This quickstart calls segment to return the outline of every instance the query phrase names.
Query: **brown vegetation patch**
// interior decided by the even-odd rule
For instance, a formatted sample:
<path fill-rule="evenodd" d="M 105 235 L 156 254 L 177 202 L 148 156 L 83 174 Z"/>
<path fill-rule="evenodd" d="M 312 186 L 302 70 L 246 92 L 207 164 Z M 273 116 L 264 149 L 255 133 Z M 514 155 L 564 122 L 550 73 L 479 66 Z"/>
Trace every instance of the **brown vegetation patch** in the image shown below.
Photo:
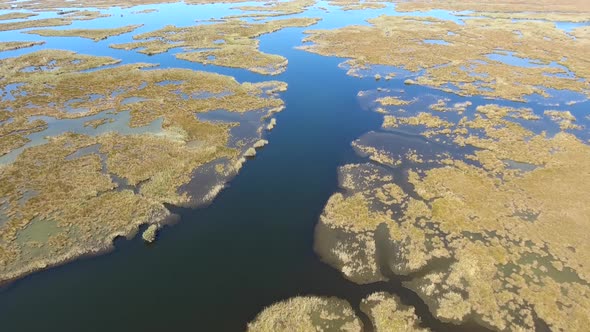
<path fill-rule="evenodd" d="M 171 49 L 181 47 L 186 51 L 176 55 L 178 58 L 201 63 L 248 69 L 257 73 L 273 75 L 281 73 L 286 69 L 287 59 L 281 56 L 266 54 L 258 50 L 259 41 L 254 38 L 288 27 L 300 27 L 309 26 L 316 23 L 319 19 L 301 18 L 293 18 L 291 19 L 275 20 L 264 23 L 254 24 L 239 20 L 230 20 L 226 22 L 188 27 L 182 27 L 168 26 L 160 30 L 134 36 L 135 42 L 111 45 L 112 48 L 129 50 L 136 49 L 141 53 L 152 55 L 166 52 Z"/>
<path fill-rule="evenodd" d="M 11 12 L 4 14 L 0 15 L 0 20 L 9 20 L 22 19 L 26 19 L 30 17 L 31 17 L 39 15 L 35 13 L 15 12 Z"/>
<path fill-rule="evenodd" d="M 0 23 L 0 31 L 17 30 L 29 28 L 48 27 L 70 25 L 77 20 L 91 20 L 96 18 L 108 16 L 101 13 L 97 11 L 77 11 L 60 16 L 57 18 L 51 18 L 31 20 L 18 21 L 16 22 Z"/>
<path fill-rule="evenodd" d="M 333 30 L 311 30 L 305 41 L 314 42 L 301 48 L 319 54 L 353 59 L 352 66 L 383 65 L 402 67 L 411 71 L 424 70 L 418 78 L 407 82 L 431 86 L 465 95 L 481 95 L 523 101 L 524 96 L 532 94 L 548 95 L 545 89 L 569 90 L 589 94 L 590 64 L 585 56 L 590 50 L 587 34 L 579 29 L 576 40 L 550 22 L 528 21 L 512 21 L 508 19 L 466 19 L 464 25 L 435 18 L 381 16 L 370 20 L 371 26 L 350 26 Z M 536 67 L 520 67 L 489 59 L 488 55 L 500 51 L 513 52 L 516 57 L 533 59 L 540 64 Z M 562 76 L 569 73 L 562 68 L 551 66 L 552 62 L 563 66 L 573 73 L 574 77 Z M 441 40 L 444 44 L 428 44 L 423 40 Z"/>
<path fill-rule="evenodd" d="M 307 297 L 296 297 L 276 303 L 268 307 L 258 315 L 254 321 L 248 324 L 248 331 L 253 332 L 265 332 L 288 331 L 300 332 L 321 331 L 336 331 L 359 332 L 363 329 L 360 321 L 354 313 L 348 302 L 334 297 L 330 298 L 314 297 L 309 296 Z"/>
<path fill-rule="evenodd" d="M 32 42 L 24 41 L 16 41 L 12 42 L 0 42 L 0 52 L 5 51 L 15 50 L 25 48 L 41 45 L 45 43 L 44 41 L 30 41 Z"/>
<path fill-rule="evenodd" d="M 134 6 L 173 3 L 181 2 L 178 0 L 77 0 L 73 1 L 69 0 L 46 0 L 42 1 L 32 0 L 23 0 L 18 2 L 18 8 L 20 9 L 44 11 L 47 10 L 59 10 L 63 8 L 96 8 L 107 9 L 113 7 L 129 8 Z M 219 1 L 215 0 L 184 0 L 183 2 L 187 4 L 202 4 L 225 3 L 236 3 L 247 2 L 243 0 L 223 0 Z M 0 9 L 13 9 L 11 3 L 7 2 L 0 5 Z"/>
<path fill-rule="evenodd" d="M 590 4 L 584 0 L 568 0 L 556 2 L 549 0 L 511 0 L 489 1 L 484 2 L 478 1 L 442 0 L 402 0 L 404 1 L 394 0 L 396 4 L 396 10 L 402 12 L 423 11 L 427 11 L 435 9 L 441 9 L 455 11 L 468 11 L 491 12 L 502 17 L 507 13 L 533 18 L 546 18 L 555 15 L 563 15 L 561 17 L 573 17 L 577 20 L 578 16 L 590 18 Z M 519 18 L 518 16 L 513 18 Z"/>
<path fill-rule="evenodd" d="M 188 205 L 203 198 L 192 196 L 192 192 L 181 190 L 203 166 L 222 159 L 224 168 L 220 177 L 233 175 L 239 168 L 241 151 L 227 147 L 231 128 L 240 123 L 216 123 L 200 121 L 195 114 L 222 109 L 229 112 L 245 112 L 259 110 L 262 117 L 282 108 L 283 103 L 275 93 L 287 89 L 284 82 L 239 83 L 232 77 L 183 69 L 157 70 L 147 63 L 106 68 L 100 67 L 119 63 L 113 58 L 82 55 L 67 51 L 43 50 L 0 61 L 0 86 L 4 91 L 13 84 L 12 98 L 6 98 L 0 103 L 5 110 L 0 112 L 0 155 L 27 144 L 27 135 L 46 129 L 48 124 L 34 116 L 48 116 L 55 119 L 80 118 L 108 111 L 114 114 L 129 110 L 129 128 L 146 126 L 160 120 L 161 125 L 147 133 L 130 135 L 112 132 L 91 136 L 69 133 L 49 138 L 47 143 L 24 149 L 12 163 L 0 167 L 0 195 L 3 199 L 0 212 L 8 218 L 0 227 L 0 282 L 16 278 L 35 270 L 67 261 L 81 255 L 94 253 L 111 248 L 114 236 L 132 236 L 141 224 L 159 225 L 169 213 L 163 203 Z M 85 121 L 84 126 L 96 127 L 107 124 L 109 117 Z M 261 118 L 259 130 L 249 138 L 253 143 L 260 138 L 264 123 Z M 199 188 L 199 194 L 209 195 L 212 188 Z"/>
<path fill-rule="evenodd" d="M 419 327 L 419 319 L 414 312 L 413 308 L 402 305 L 398 297 L 384 292 L 378 292 L 370 295 L 361 301 L 361 310 L 367 314 L 372 321 L 375 332 L 399 331 L 400 332 L 426 332 L 430 330 Z"/>
<path fill-rule="evenodd" d="M 238 6 L 234 8 L 245 12 L 263 12 L 261 13 L 247 13 L 230 16 L 225 18 L 242 18 L 246 17 L 263 18 L 288 15 L 292 15 L 304 12 L 309 7 L 315 4 L 316 0 L 293 0 L 289 1 L 269 1 L 257 6 Z"/>
<path fill-rule="evenodd" d="M 51 37 L 80 37 L 95 40 L 93 41 L 98 41 L 106 39 L 109 37 L 116 36 L 131 32 L 144 25 L 131 25 L 123 27 L 106 29 L 78 29 L 56 30 L 47 29 L 45 30 L 30 30 L 25 32 L 42 36 Z"/>
<path fill-rule="evenodd" d="M 316 250 L 326 262 L 341 270 L 346 277 L 361 284 L 384 279 L 383 269 L 388 268 L 397 275 L 423 271 L 407 285 L 422 297 L 436 316 L 442 320 L 459 323 L 472 319 L 484 326 L 497 330 L 534 330 L 536 318 L 541 319 L 553 330 L 579 330 L 589 323 L 587 313 L 590 308 L 590 250 L 586 239 L 590 210 L 585 202 L 584 193 L 590 190 L 590 147 L 573 135 L 561 132 L 552 137 L 530 131 L 517 122 L 540 121 L 540 117 L 527 108 L 511 108 L 491 104 L 478 106 L 476 112 L 453 121 L 445 120 L 445 127 L 423 129 L 424 136 L 444 134 L 450 138 L 449 145 L 455 149 L 465 147 L 458 155 L 441 154 L 425 168 L 415 163 L 393 178 L 391 171 L 371 164 L 348 165 L 341 169 L 340 183 L 345 192 L 334 194 L 327 203 L 316 230 Z M 395 121 L 399 126 L 423 126 L 420 115 L 410 114 Z M 560 121 L 575 121 L 569 112 L 547 111 L 546 115 Z M 391 315 L 393 311 L 384 309 L 383 314 Z"/>

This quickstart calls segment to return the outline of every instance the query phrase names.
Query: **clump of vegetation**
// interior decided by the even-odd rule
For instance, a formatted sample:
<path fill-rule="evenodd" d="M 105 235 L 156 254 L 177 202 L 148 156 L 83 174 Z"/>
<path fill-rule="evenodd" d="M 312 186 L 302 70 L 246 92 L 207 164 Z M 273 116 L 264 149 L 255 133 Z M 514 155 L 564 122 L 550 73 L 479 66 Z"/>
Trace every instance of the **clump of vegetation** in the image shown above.
<path fill-rule="evenodd" d="M 117 28 L 99 29 L 75 29 L 57 30 L 53 29 L 39 30 L 30 30 L 25 32 L 27 33 L 34 34 L 42 36 L 51 37 L 78 37 L 91 39 L 95 41 L 98 41 L 106 39 L 109 37 L 116 36 L 131 32 L 144 25 L 131 25 Z"/>
<path fill-rule="evenodd" d="M 571 129 L 577 129 L 579 130 L 583 128 L 575 123 L 577 119 L 572 115 L 571 112 L 567 111 L 548 110 L 543 113 L 555 122 L 559 124 L 560 129 L 564 130 Z"/>
<path fill-rule="evenodd" d="M 269 131 L 273 130 L 276 125 L 277 122 L 275 118 L 271 118 L 271 120 L 270 120 L 268 125 L 267 125 L 266 129 Z"/>
<path fill-rule="evenodd" d="M 245 6 L 247 5 L 238 6 L 234 8 L 245 12 L 255 12 L 253 13 L 245 13 L 226 17 L 227 19 L 236 18 L 253 17 L 259 19 L 278 16 L 291 15 L 304 12 L 307 8 L 315 4 L 315 0 L 293 0 L 291 1 L 276 1 L 264 3 L 263 5 Z"/>
<path fill-rule="evenodd" d="M 252 157 L 256 156 L 256 150 L 254 148 L 250 148 L 246 150 L 244 154 L 245 157 Z"/>
<path fill-rule="evenodd" d="M 110 122 L 113 122 L 113 119 L 105 118 L 99 118 L 101 119 L 89 120 L 85 122 L 84 121 L 84 126 L 87 127 L 91 127 L 95 129 L 98 128 L 98 127 Z"/>
<path fill-rule="evenodd" d="M 448 128 L 452 126 L 453 124 L 440 118 L 432 113 L 420 112 L 416 116 L 406 117 L 398 117 L 391 115 L 385 116 L 383 124 L 383 128 L 393 128 L 397 127 L 401 124 L 405 125 L 418 126 L 418 125 L 423 126 L 427 128 L 442 128 L 440 127 Z"/>
<path fill-rule="evenodd" d="M 459 114 L 463 114 L 467 109 L 469 107 L 472 105 L 472 101 L 468 101 L 456 103 L 452 105 L 451 106 L 447 105 L 448 99 L 439 99 L 436 103 L 429 106 L 429 109 L 440 112 L 455 112 Z"/>
<path fill-rule="evenodd" d="M 149 243 L 151 243 L 155 241 L 157 235 L 158 227 L 157 225 L 153 224 L 152 223 L 142 234 L 142 236 L 143 240 Z"/>
<path fill-rule="evenodd" d="M 276 303 L 268 307 L 257 316 L 254 321 L 248 324 L 248 331 L 253 332 L 266 332 L 289 331 L 299 332 L 318 331 L 337 331 L 358 332 L 362 331 L 362 325 L 360 321 L 354 313 L 348 302 L 334 297 L 330 298 L 314 297 L 308 296 L 306 297 L 296 297 Z"/>
<path fill-rule="evenodd" d="M 403 100 L 397 97 L 391 96 L 386 96 L 388 97 L 378 98 L 376 101 L 382 105 L 385 106 L 400 106 L 407 105 L 411 103 L 411 101 L 409 101 Z"/>
<path fill-rule="evenodd" d="M 364 0 L 366 1 L 342 0 L 332 0 L 328 3 L 331 5 L 340 7 L 344 11 L 356 10 L 377 9 L 381 9 L 387 6 L 383 3 L 375 1 L 370 1 Z"/>
<path fill-rule="evenodd" d="M 499 120 L 503 118 L 508 117 L 516 119 L 531 120 L 538 120 L 541 118 L 535 114 L 531 108 L 515 108 L 503 106 L 500 106 L 496 104 L 488 104 L 486 105 L 481 105 L 476 108 L 477 112 L 485 115 L 487 118 L 492 119 Z"/>
<path fill-rule="evenodd" d="M 357 141 L 353 141 L 352 145 L 358 152 L 364 155 L 367 155 L 371 160 L 380 164 L 392 167 L 398 166 L 401 164 L 401 160 L 398 156 L 394 156 L 390 153 L 381 149 L 376 148 L 372 146 L 364 145 Z"/>
<path fill-rule="evenodd" d="M 23 19 L 27 19 L 27 18 L 36 16 L 39 15 L 35 13 L 17 12 L 11 12 L 4 14 L 0 15 L 0 20 L 10 20 Z"/>
<path fill-rule="evenodd" d="M 12 42 L 0 42 L 0 52 L 5 51 L 15 50 L 25 48 L 41 45 L 45 43 L 44 41 L 37 41 L 33 42 L 23 41 L 16 41 Z"/>
<path fill-rule="evenodd" d="M 47 27 L 71 25 L 73 21 L 80 20 L 90 20 L 101 17 L 105 17 L 105 15 L 97 11 L 76 11 L 71 13 L 60 16 L 62 17 L 31 20 L 25 20 L 13 22 L 0 23 L 0 31 L 19 30 L 29 28 Z"/>
<path fill-rule="evenodd" d="M 426 332 L 430 330 L 419 327 L 420 320 L 416 315 L 413 308 L 402 305 L 396 296 L 383 292 L 378 292 L 370 295 L 361 301 L 361 310 L 369 316 L 373 324 L 374 330 L 378 332 L 396 331 L 403 332 Z"/>
<path fill-rule="evenodd" d="M 254 143 L 253 147 L 256 149 L 261 148 L 268 144 L 269 142 L 267 140 L 261 139 Z"/>

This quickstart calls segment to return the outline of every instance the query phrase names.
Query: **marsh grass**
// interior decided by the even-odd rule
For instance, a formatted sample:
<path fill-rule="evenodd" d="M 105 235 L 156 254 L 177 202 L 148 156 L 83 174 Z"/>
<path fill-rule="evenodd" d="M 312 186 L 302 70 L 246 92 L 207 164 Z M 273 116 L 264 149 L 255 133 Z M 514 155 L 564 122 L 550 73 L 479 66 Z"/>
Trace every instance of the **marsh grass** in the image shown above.
<path fill-rule="evenodd" d="M 15 50 L 25 48 L 41 45 L 42 45 L 46 42 L 43 41 L 16 41 L 12 42 L 0 42 L 0 52 L 5 51 Z"/>
<path fill-rule="evenodd" d="M 590 269 L 588 265 L 590 249 L 585 238 L 590 211 L 584 203 L 584 192 L 590 190 L 589 164 L 590 147 L 572 134 L 561 132 L 552 137 L 526 129 L 523 123 L 542 119 L 529 108 L 515 108 L 490 104 L 478 106 L 476 110 L 461 118 L 450 117 L 440 126 L 429 126 L 419 118 L 430 118 L 429 113 L 417 112 L 396 117 L 395 122 L 401 129 L 418 126 L 424 136 L 439 135 L 448 136 L 446 145 L 462 148 L 460 155 L 440 154 L 426 166 L 415 163 L 402 165 L 401 178 L 382 176 L 375 168 L 359 165 L 352 165 L 342 168 L 339 180 L 345 192 L 333 194 L 325 207 L 316 232 L 316 251 L 349 279 L 362 283 L 383 278 L 374 267 L 377 256 L 385 261 L 393 272 L 399 274 L 418 272 L 418 277 L 406 284 L 424 299 L 436 317 L 444 321 L 460 323 L 472 318 L 485 327 L 500 330 L 534 330 L 534 316 L 558 330 L 581 330 L 587 322 L 587 313 L 590 306 Z M 401 318 L 395 316 L 390 299 L 379 295 L 380 300 L 366 302 L 364 311 L 371 312 L 384 301 L 376 322 L 414 326 L 411 310 Z M 548 111 L 545 115 L 559 121 L 575 121 L 572 114 L 562 111 Z M 375 155 L 379 149 L 369 145 L 364 148 L 368 157 Z M 524 169 L 510 167 L 512 162 L 535 166 Z M 431 108 L 447 108 L 445 100 L 435 102 Z M 434 264 L 442 258 L 449 262 Z M 420 151 L 409 151 L 418 156 Z"/>
<path fill-rule="evenodd" d="M 157 235 L 158 227 L 157 225 L 150 225 L 142 234 L 142 236 L 143 240 L 149 243 L 151 243 L 155 241 Z"/>
<path fill-rule="evenodd" d="M 37 19 L 31 20 L 27 20 L 12 22 L 0 23 L 0 31 L 18 30 L 30 28 L 48 27 L 61 26 L 71 25 L 74 21 L 79 20 L 90 20 L 101 17 L 105 17 L 105 15 L 97 11 L 75 11 L 56 18 Z"/>
<path fill-rule="evenodd" d="M 87 127 L 91 127 L 95 129 L 102 125 L 106 124 L 107 123 L 111 123 L 115 120 L 111 118 L 100 118 L 102 119 L 89 120 L 85 122 L 84 121 L 84 126 Z"/>
<path fill-rule="evenodd" d="M 12 92 L 13 98 L 1 101 L 9 111 L 0 111 L 0 153 L 4 154 L 27 143 L 29 134 L 47 129 L 47 123 L 36 116 L 47 116 L 59 120 L 85 117 L 107 111 L 113 113 L 130 112 L 129 127 L 141 127 L 160 121 L 161 127 L 147 133 L 127 135 L 112 131 L 92 136 L 69 133 L 48 137 L 45 144 L 25 148 L 12 163 L 0 167 L 0 191 L 2 215 L 8 218 L 0 227 L 0 282 L 17 278 L 33 271 L 55 265 L 82 255 L 100 252 L 112 248 L 112 239 L 117 236 L 133 236 L 140 225 L 148 224 L 148 230 L 154 231 L 169 214 L 163 203 L 186 205 L 203 200 L 209 201 L 224 186 L 214 182 L 211 188 L 199 188 L 207 197 L 192 197 L 191 192 L 179 191 L 202 166 L 221 159 L 227 160 L 228 165 L 243 163 L 239 150 L 228 147 L 229 130 L 240 123 L 214 123 L 199 121 L 195 114 L 221 109 L 239 113 L 261 110 L 260 117 L 284 106 L 277 93 L 286 89 L 286 83 L 273 81 L 261 83 L 239 83 L 234 78 L 217 74 L 183 69 L 153 69 L 151 64 L 139 64 L 100 68 L 119 63 L 115 58 L 83 55 L 63 50 L 43 50 L 2 60 L 0 68 L 0 87 L 16 86 Z M 36 220 L 53 225 L 45 241 L 22 241 L 20 234 Z M 84 122 L 85 126 L 97 127 L 107 124 L 109 117 Z M 261 139 L 257 131 L 250 141 Z M 152 239 L 149 231 L 145 236 Z M 77 111 L 68 112 L 68 107 Z"/>
<path fill-rule="evenodd" d="M 360 306 L 362 311 L 366 313 L 372 321 L 375 332 L 386 332 L 390 331 L 403 332 L 426 332 L 430 330 L 419 327 L 420 320 L 416 315 L 413 308 L 402 305 L 398 297 L 384 292 L 378 292 L 370 295 L 362 301 Z"/>
<path fill-rule="evenodd" d="M 386 4 L 376 1 L 370 1 L 364 0 L 366 1 L 342 0 L 333 0 L 329 1 L 330 5 L 339 7 L 345 11 L 357 10 L 376 9 L 381 9 L 386 8 Z"/>
<path fill-rule="evenodd" d="M 570 111 L 545 110 L 544 115 L 548 116 L 550 119 L 559 124 L 560 129 L 563 130 L 574 129 L 581 130 L 583 127 L 574 123 L 577 121 Z"/>
<path fill-rule="evenodd" d="M 510 0 L 503 0 L 490 2 L 478 3 L 476 7 L 473 3 L 457 0 L 428 1 L 420 0 L 412 0 L 408 1 L 396 1 L 396 11 L 403 12 L 426 11 L 436 9 L 442 9 L 452 11 L 476 11 L 479 17 L 481 12 L 486 13 L 494 13 L 492 17 L 516 19 L 521 18 L 527 18 L 548 19 L 556 15 L 562 21 L 567 21 L 572 20 L 577 21 L 579 17 L 588 18 L 590 13 L 590 4 L 582 0 L 568 0 L 556 2 L 549 0 L 532 1 Z"/>
<path fill-rule="evenodd" d="M 289 1 L 284 1 L 268 2 L 261 5 L 248 6 L 242 5 L 234 8 L 246 12 L 257 12 L 255 13 L 246 13 L 225 17 L 226 19 L 251 17 L 261 19 L 278 16 L 292 15 L 304 12 L 309 7 L 315 4 L 315 0 L 293 0 Z"/>
<path fill-rule="evenodd" d="M 35 13 L 17 12 L 11 12 L 4 14 L 0 15 L 0 21 L 3 20 L 10 20 L 23 19 L 27 19 L 27 18 L 36 16 L 39 15 Z"/>
<path fill-rule="evenodd" d="M 42 50 L 2 61 L 0 86 L 4 88 L 13 84 L 19 84 L 13 92 L 15 99 L 2 102 L 5 106 L 17 110 L 10 113 L 14 121 L 0 129 L 0 134 L 7 135 L 11 133 L 26 136 L 31 125 L 26 119 L 36 116 L 49 116 L 57 119 L 86 117 L 110 110 L 116 112 L 131 111 L 130 127 L 138 127 L 147 125 L 163 117 L 163 128 L 185 141 L 211 141 L 226 145 L 228 124 L 216 124 L 198 121 L 195 117 L 195 113 L 224 109 L 231 112 L 245 112 L 262 109 L 280 109 L 284 103 L 274 93 L 286 90 L 286 84 L 274 81 L 262 83 L 239 83 L 231 77 L 182 69 L 145 70 L 149 65 L 139 64 L 89 71 L 103 66 L 117 64 L 118 60 L 108 57 L 96 57 L 56 50 Z M 177 85 L 159 84 L 168 81 L 179 81 Z M 66 112 L 68 108 L 79 110 L 75 112 Z M 195 95 L 200 97 L 184 98 Z"/>
<path fill-rule="evenodd" d="M 103 40 L 113 36 L 116 36 L 131 32 L 144 25 L 142 24 L 138 25 L 133 25 L 125 26 L 117 28 L 103 29 L 77 29 L 55 30 L 45 29 L 47 30 L 30 30 L 26 31 L 26 33 L 38 35 L 48 37 L 80 37 L 90 39 L 97 41 Z"/>
<path fill-rule="evenodd" d="M 19 9 L 33 10 L 37 11 L 42 10 L 49 10 L 60 11 L 65 8 L 72 8 L 76 9 L 93 8 L 107 9 L 113 7 L 128 8 L 143 5 L 153 5 L 171 3 L 177 3 L 179 0 L 102 0 L 98 1 L 94 0 L 79 0 L 75 1 L 65 0 L 46 0 L 42 1 L 32 0 L 23 0 L 18 2 Z M 209 4 L 216 3 L 219 1 L 211 0 L 184 0 L 183 2 L 187 4 Z M 13 9 L 10 2 L 0 4 L 0 9 L 9 10 Z M 243 0 L 224 0 L 223 3 L 239 3 L 244 2 Z"/>
<path fill-rule="evenodd" d="M 309 30 L 305 41 L 314 43 L 300 48 L 319 54 L 350 58 L 351 74 L 359 71 L 353 69 L 374 65 L 396 66 L 419 74 L 417 79 L 408 80 L 408 83 L 424 85 L 463 95 L 478 95 L 523 101 L 525 96 L 533 94 L 548 95 L 546 89 L 570 90 L 588 95 L 590 88 L 590 75 L 584 54 L 590 52 L 586 28 L 579 28 L 572 31 L 573 38 L 550 22 L 538 21 L 515 21 L 508 19 L 474 18 L 465 20 L 464 25 L 432 17 L 384 16 L 368 20 L 371 26 L 350 26 L 332 30 Z M 489 59 L 488 55 L 498 50 L 513 52 L 514 56 L 539 62 L 538 67 L 521 67 Z M 426 44 L 422 40 L 442 40 L 445 44 Z"/>
<path fill-rule="evenodd" d="M 291 18 L 287 19 L 274 20 L 263 23 L 250 23 L 240 20 L 230 20 L 219 23 L 186 27 L 167 26 L 162 29 L 134 36 L 135 42 L 123 44 L 112 44 L 112 48 L 129 50 L 140 49 L 138 52 L 150 55 L 162 53 L 174 48 L 183 48 L 184 52 L 176 53 L 177 58 L 200 63 L 247 69 L 261 74 L 274 75 L 284 72 L 287 64 L 287 59 L 281 56 L 262 53 L 258 49 L 258 42 L 256 37 L 290 27 L 303 27 L 315 24 L 320 19 L 304 18 Z"/>
<path fill-rule="evenodd" d="M 254 321 L 248 324 L 248 332 L 266 332 L 289 331 L 299 332 L 320 331 L 335 331 L 358 332 L 362 331 L 362 325 L 360 321 L 354 313 L 348 302 L 334 297 L 328 298 L 306 296 L 308 297 L 297 297 L 276 303 L 268 307 L 257 316 Z"/>

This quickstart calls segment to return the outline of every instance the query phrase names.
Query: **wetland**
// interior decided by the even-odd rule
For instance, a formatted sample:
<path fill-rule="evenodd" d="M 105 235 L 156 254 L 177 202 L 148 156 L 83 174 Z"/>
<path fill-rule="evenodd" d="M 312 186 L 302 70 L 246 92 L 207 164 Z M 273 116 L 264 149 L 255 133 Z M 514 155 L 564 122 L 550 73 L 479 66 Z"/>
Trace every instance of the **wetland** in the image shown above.
<path fill-rule="evenodd" d="M 23 1 L 0 5 L 0 323 L 8 331 L 202 330 L 216 331 L 583 331 L 590 323 L 590 248 L 586 235 L 590 229 L 590 212 L 585 195 L 590 189 L 589 79 L 590 9 L 583 1 L 569 0 L 555 4 L 508 0 L 482 5 L 457 1 L 279 1 L 273 2 L 205 1 L 54 1 Z"/>

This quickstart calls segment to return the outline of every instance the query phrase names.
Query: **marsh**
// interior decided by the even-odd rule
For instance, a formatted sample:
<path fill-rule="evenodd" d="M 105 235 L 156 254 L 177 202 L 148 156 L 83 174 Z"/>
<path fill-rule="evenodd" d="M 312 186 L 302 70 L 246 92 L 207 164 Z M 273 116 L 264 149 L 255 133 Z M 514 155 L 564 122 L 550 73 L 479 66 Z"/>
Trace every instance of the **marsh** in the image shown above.
<path fill-rule="evenodd" d="M 590 248 L 586 240 L 590 216 L 584 194 L 590 190 L 589 73 L 590 8 L 582 1 L 570 0 L 555 4 L 506 0 L 475 8 L 461 1 L 307 1 L 252 2 L 199 0 L 99 1 L 24 1 L 0 4 L 0 281 L 0 319 L 3 330 L 103 331 L 107 330 L 308 331 L 426 331 L 583 330 L 590 321 Z"/>

